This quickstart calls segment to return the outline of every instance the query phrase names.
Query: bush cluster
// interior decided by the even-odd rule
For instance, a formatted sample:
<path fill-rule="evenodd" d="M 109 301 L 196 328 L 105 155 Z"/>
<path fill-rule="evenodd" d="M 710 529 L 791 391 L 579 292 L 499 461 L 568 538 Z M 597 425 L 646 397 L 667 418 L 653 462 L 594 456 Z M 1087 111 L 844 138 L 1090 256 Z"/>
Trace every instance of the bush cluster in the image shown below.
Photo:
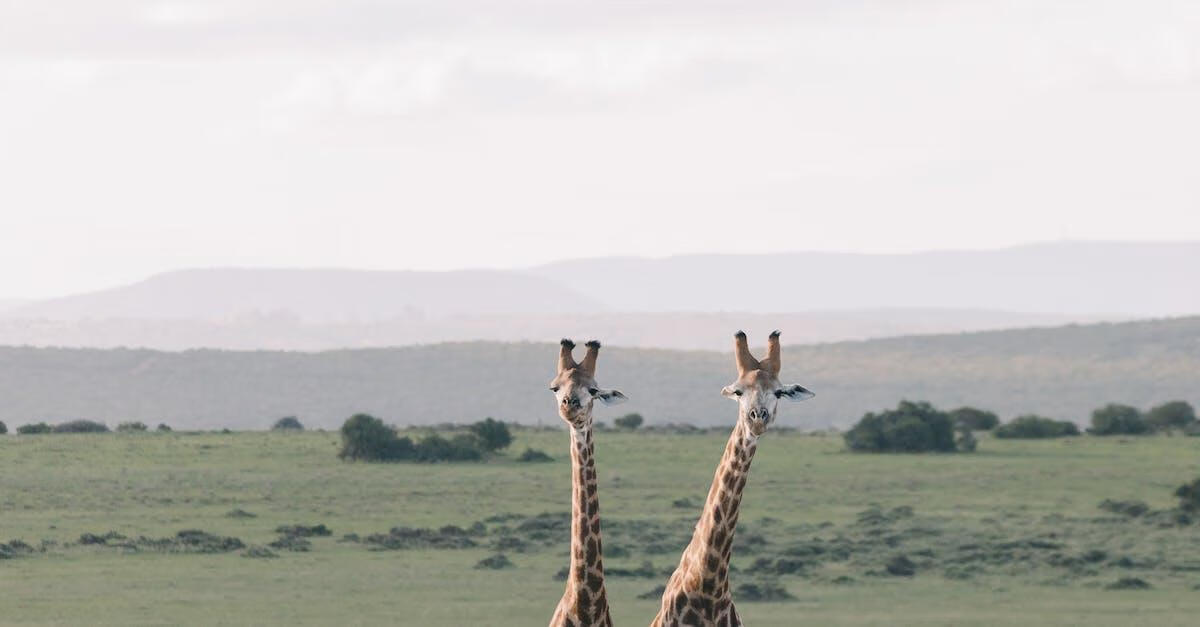
<path fill-rule="evenodd" d="M 996 427 L 999 423 L 999 419 L 997 415 L 992 412 L 970 407 L 962 407 L 949 412 L 950 416 L 954 422 L 955 426 L 960 429 L 965 429 L 973 431 L 988 431 Z"/>
<path fill-rule="evenodd" d="M 21 435 L 38 434 L 50 433 L 53 430 L 51 426 L 44 422 L 21 425 L 16 430 L 17 434 Z"/>
<path fill-rule="evenodd" d="M 1191 482 L 1180 486 L 1173 494 L 1180 499 L 1179 509 L 1189 513 L 1200 513 L 1200 477 Z"/>
<path fill-rule="evenodd" d="M 123 422 L 118 425 L 116 430 L 119 432 L 144 432 L 148 430 L 147 425 L 141 422 L 135 421 L 133 422 Z"/>
<path fill-rule="evenodd" d="M 418 441 L 406 436 L 401 438 L 392 427 L 385 424 L 379 419 L 366 414 L 357 414 L 346 421 L 341 428 L 342 447 L 338 455 L 341 459 L 381 462 L 413 461 L 418 462 L 462 461 L 479 461 L 487 454 L 508 446 L 513 439 L 507 425 L 489 418 L 470 426 L 470 433 L 454 435 L 448 438 L 436 433 L 430 434 Z"/>
<path fill-rule="evenodd" d="M 7 427 L 3 421 L 0 421 L 0 435 L 3 435 L 8 433 L 8 431 Z"/>
<path fill-rule="evenodd" d="M 294 416 L 287 416 L 279 419 L 272 425 L 271 429 L 278 431 L 300 431 L 304 430 L 304 427 L 300 421 Z"/>
<path fill-rule="evenodd" d="M 953 420 L 949 414 L 938 410 L 926 402 L 902 401 L 896 409 L 875 413 L 868 413 L 851 429 L 844 436 L 848 448 L 853 451 L 872 452 L 925 452 L 929 451 L 948 452 L 956 451 L 955 432 Z"/>
<path fill-rule="evenodd" d="M 518 461 L 535 463 L 550 462 L 555 461 L 552 457 L 543 451 L 527 447 L 525 451 L 517 458 Z"/>
<path fill-rule="evenodd" d="M 1035 415 L 1024 415 L 997 427 L 993 432 L 996 438 L 1025 439 L 1054 438 L 1080 435 L 1080 430 L 1074 422 L 1056 420 Z"/>
<path fill-rule="evenodd" d="M 1153 408 L 1144 417 L 1151 427 L 1157 430 L 1186 429 L 1196 423 L 1196 414 L 1192 405 L 1184 401 L 1172 401 Z"/>
<path fill-rule="evenodd" d="M 501 422 L 489 417 L 484 420 L 473 424 L 470 428 L 470 432 L 478 439 L 481 446 L 488 452 L 492 452 L 506 448 L 512 443 L 513 438 L 508 426 Z"/>
<path fill-rule="evenodd" d="M 66 422 L 55 425 L 51 430 L 55 433 L 104 433 L 109 432 L 109 428 L 105 423 L 94 421 L 81 419 Z"/>
<path fill-rule="evenodd" d="M 643 424 L 644 420 L 640 414 L 636 413 L 629 413 L 614 420 L 614 425 L 619 428 L 631 430 L 635 430 Z"/>
<path fill-rule="evenodd" d="M 1100 436 L 1115 435 L 1138 435 L 1152 432 L 1151 425 L 1136 407 L 1118 404 L 1110 404 L 1093 411 L 1091 418 L 1091 427 L 1087 430 L 1091 434 Z"/>

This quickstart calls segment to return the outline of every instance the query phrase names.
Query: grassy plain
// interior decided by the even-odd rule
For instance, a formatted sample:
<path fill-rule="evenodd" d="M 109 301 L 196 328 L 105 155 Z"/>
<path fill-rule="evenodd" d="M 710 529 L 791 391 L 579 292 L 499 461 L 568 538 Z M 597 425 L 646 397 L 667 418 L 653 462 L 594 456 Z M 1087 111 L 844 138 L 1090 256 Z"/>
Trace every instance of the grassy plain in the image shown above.
<path fill-rule="evenodd" d="M 44 549 L 0 561 L 0 623 L 13 625 L 270 624 L 303 625 L 538 625 L 546 622 L 563 586 L 553 575 L 566 564 L 567 533 L 506 553 L 516 567 L 502 571 L 473 568 L 505 531 L 496 523 L 468 549 L 370 550 L 366 543 L 340 541 L 344 534 L 386 533 L 390 527 L 466 527 L 499 514 L 527 517 L 565 511 L 570 500 L 565 432 L 518 431 L 511 452 L 485 463 L 448 465 L 342 463 L 335 456 L 339 439 L 335 433 L 119 434 L 0 437 L 0 543 L 16 539 Z M 1155 509 L 1170 508 L 1175 486 L 1200 474 L 1200 437 L 1076 438 L 1048 441 L 1002 441 L 984 437 L 974 455 L 865 455 L 845 453 L 839 437 L 770 432 L 763 438 L 744 500 L 742 530 L 735 545 L 735 584 L 762 580 L 766 562 L 781 556 L 825 552 L 792 574 L 770 575 L 797 598 L 786 602 L 738 604 L 743 618 L 751 625 L 1192 625 L 1200 611 L 1200 525 L 1169 527 L 1103 512 L 1096 505 L 1104 499 L 1141 499 Z M 648 560 L 656 572 L 672 568 L 710 480 L 726 436 L 602 432 L 596 438 L 606 545 L 626 551 L 605 561 L 608 569 L 636 569 Z M 262 546 L 276 539 L 277 525 L 325 523 L 334 535 L 314 538 L 310 552 L 279 551 L 276 559 L 249 559 L 237 552 L 186 554 L 78 543 L 81 534 L 114 531 L 130 538 L 171 536 L 183 529 L 199 529 Z M 636 598 L 663 582 L 664 576 L 609 576 L 609 593 L 618 625 L 647 624 L 658 602 Z M 885 562 L 902 553 L 912 559 L 917 573 L 910 577 L 883 575 Z M 514 458 L 528 445 L 555 455 L 555 463 L 519 463 Z M 1142 591 L 1104 588 L 1121 577 L 1138 577 L 1153 586 Z M 252 519 L 227 516 L 235 508 L 255 514 Z M 651 535 L 667 546 L 648 548 Z"/>

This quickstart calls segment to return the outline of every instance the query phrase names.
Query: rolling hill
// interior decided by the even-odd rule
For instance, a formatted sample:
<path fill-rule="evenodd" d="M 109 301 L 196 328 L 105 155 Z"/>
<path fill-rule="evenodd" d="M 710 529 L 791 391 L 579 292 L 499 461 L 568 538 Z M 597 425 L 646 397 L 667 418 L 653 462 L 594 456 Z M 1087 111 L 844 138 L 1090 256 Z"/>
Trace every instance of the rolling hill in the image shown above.
<path fill-rule="evenodd" d="M 537 275 L 560 281 L 587 276 L 589 282 L 621 287 L 605 292 L 605 304 L 614 311 L 739 311 L 772 312 L 807 311 L 815 309 L 944 308 L 1085 314 L 1106 313 L 1145 316 L 1192 315 L 1200 309 L 1200 243 L 1057 242 L 991 250 L 922 252 L 909 254 L 863 254 L 804 252 L 786 254 L 677 256 L 660 259 L 604 258 L 566 261 L 532 269 Z"/>
<path fill-rule="evenodd" d="M 552 340 L 562 335 L 603 338 L 610 346 L 706 350 L 725 350 L 729 328 L 789 328 L 789 338 L 798 344 L 868 339 L 904 335 L 978 331 L 1023 327 L 1054 326 L 1075 322 L 1109 320 L 1107 316 L 1078 316 L 966 310 L 935 310 L 913 309 L 810 312 L 774 314 L 726 313 L 660 313 L 638 312 L 491 314 L 424 316 L 350 322 L 308 322 L 286 313 L 255 315 L 247 314 L 228 320 L 111 318 L 70 320 L 0 318 L 0 345 L 63 346 L 97 348 L 138 347 L 175 351 L 199 347 L 235 350 L 326 350 L 344 348 L 388 347 L 447 342 L 478 341 L 518 342 Z"/>
<path fill-rule="evenodd" d="M 378 271 L 327 269 L 270 269 L 222 268 L 185 270 L 159 274 L 132 285 L 25 304 L 6 311 L 7 318 L 58 320 L 106 319 L 159 320 L 229 320 L 248 315 L 279 315 L 310 322 L 357 322 L 465 314 L 505 314 L 531 311 L 557 313 L 604 310 L 604 305 L 556 281 L 521 272 L 493 270 L 471 270 L 444 272 Z"/>
<path fill-rule="evenodd" d="M 181 352 L 0 347 L 0 419 L 12 426 L 34 421 L 91 418 L 114 423 L 126 420 L 168 423 L 177 428 L 263 428 L 282 415 L 298 415 L 307 425 L 334 428 L 353 412 L 368 411 L 400 425 L 474 421 L 485 416 L 531 424 L 558 424 L 546 384 L 553 374 L 555 344 L 478 342 L 393 348 L 316 352 L 190 350 Z M 786 345 L 783 379 L 801 382 L 818 393 L 816 399 L 784 410 L 783 423 L 808 428 L 850 424 L 867 411 L 893 406 L 899 399 L 925 399 L 947 407 L 968 404 L 991 408 L 1008 418 L 1028 411 L 1083 422 L 1093 408 L 1111 401 L 1145 406 L 1176 398 L 1200 401 L 1200 317 L 890 339 L 817 345 Z M 734 377 L 730 354 L 722 352 L 608 348 L 601 357 L 600 384 L 624 390 L 632 399 L 623 407 L 597 410 L 602 420 L 630 410 L 642 413 L 650 423 L 685 422 L 700 425 L 731 423 L 735 407 L 717 392 Z M 758 339 L 768 329 L 748 329 Z"/>
<path fill-rule="evenodd" d="M 104 348 L 125 346 L 173 350 L 192 348 L 313 350 L 397 346 L 458 341 L 548 341 L 564 333 L 602 336 L 615 346 L 718 350 L 729 326 L 777 326 L 791 329 L 792 342 L 832 342 L 917 334 L 962 332 L 1200 314 L 1200 243 L 1145 243 L 1061 242 L 987 251 L 951 251 L 885 255 L 803 252 L 787 254 L 680 256 L 661 259 L 615 258 L 573 260 L 522 270 L 471 270 L 440 272 L 222 268 L 168 272 L 131 285 L 35 302 L 0 303 L 0 344 Z"/>

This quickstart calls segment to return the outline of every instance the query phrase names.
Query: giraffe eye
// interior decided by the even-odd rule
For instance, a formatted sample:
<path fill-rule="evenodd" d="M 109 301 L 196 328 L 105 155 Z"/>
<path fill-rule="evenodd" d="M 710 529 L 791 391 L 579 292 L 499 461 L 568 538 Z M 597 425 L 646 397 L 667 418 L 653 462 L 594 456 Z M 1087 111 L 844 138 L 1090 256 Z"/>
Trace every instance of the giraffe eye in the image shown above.
<path fill-rule="evenodd" d="M 734 395 L 739 397 L 743 395 L 743 391 L 741 390 L 734 390 Z"/>
<path fill-rule="evenodd" d="M 599 392 L 598 388 L 591 387 L 593 388 L 588 388 L 588 392 L 593 396 L 594 396 Z"/>
<path fill-rule="evenodd" d="M 558 392 L 560 388 L 559 386 L 551 386 L 550 389 L 553 392 Z"/>

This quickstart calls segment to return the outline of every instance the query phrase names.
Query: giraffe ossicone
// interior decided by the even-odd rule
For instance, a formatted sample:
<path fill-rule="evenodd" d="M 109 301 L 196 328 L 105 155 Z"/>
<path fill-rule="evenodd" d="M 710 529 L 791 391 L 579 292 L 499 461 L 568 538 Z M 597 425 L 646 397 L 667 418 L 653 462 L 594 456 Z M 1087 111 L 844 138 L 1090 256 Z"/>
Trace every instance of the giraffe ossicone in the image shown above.
<path fill-rule="evenodd" d="M 549 623 L 550 627 L 612 627 L 604 580 L 600 521 L 598 508 L 597 477 L 594 462 L 592 411 L 595 401 L 605 404 L 615 404 L 628 399 L 617 390 L 599 388 L 594 377 L 600 343 L 594 340 L 587 342 L 584 359 L 578 363 L 573 359 L 574 342 L 565 338 L 561 341 L 556 375 L 549 385 L 555 395 L 559 414 L 570 428 L 570 452 L 572 463 L 572 495 L 570 563 L 565 591 Z"/>
<path fill-rule="evenodd" d="M 760 360 L 752 357 L 744 331 L 735 333 L 734 356 L 739 378 L 721 391 L 723 395 L 738 402 L 738 418 L 722 457 L 692 538 L 665 588 L 658 614 L 651 623 L 651 627 L 699 626 L 704 627 L 735 627 L 743 625 L 738 615 L 730 593 L 729 564 L 742 495 L 759 438 L 774 420 L 780 400 L 803 401 L 815 395 L 799 384 L 781 384 L 778 377 L 781 367 L 779 332 L 770 333 L 766 356 Z"/>

